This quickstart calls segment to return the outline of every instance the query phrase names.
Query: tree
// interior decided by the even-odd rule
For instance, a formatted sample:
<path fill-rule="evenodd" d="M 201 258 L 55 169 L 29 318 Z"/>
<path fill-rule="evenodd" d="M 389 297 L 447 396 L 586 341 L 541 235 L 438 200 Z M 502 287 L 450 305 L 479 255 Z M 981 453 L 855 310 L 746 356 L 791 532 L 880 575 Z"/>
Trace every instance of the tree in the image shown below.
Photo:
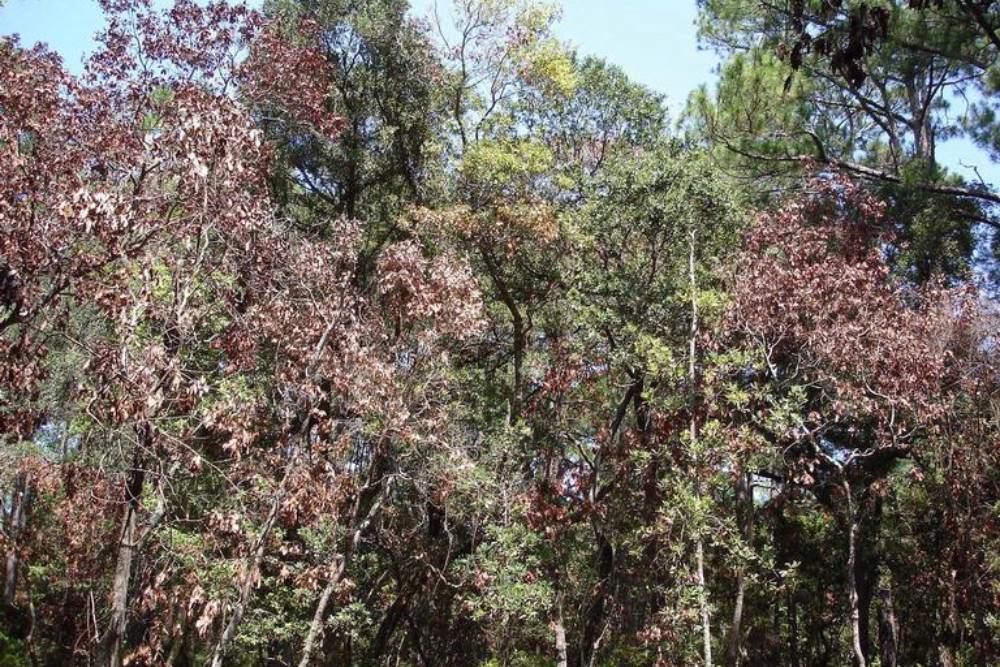
<path fill-rule="evenodd" d="M 992 95 L 983 85 L 983 74 L 996 57 L 996 51 L 968 10 L 974 3 L 884 3 L 796 2 L 778 6 L 713 0 L 701 3 L 701 29 L 704 40 L 728 57 L 714 98 L 703 89 L 692 98 L 691 118 L 697 129 L 722 149 L 740 172 L 776 176 L 800 173 L 804 164 L 830 165 L 870 182 L 891 206 L 892 216 L 898 220 L 898 264 L 917 281 L 927 281 L 934 273 L 962 274 L 977 244 L 987 243 L 983 230 L 995 227 L 990 208 L 998 201 L 990 183 L 968 182 L 944 169 L 937 161 L 937 143 L 956 136 L 981 134 L 989 114 L 976 113 L 974 105 L 957 114 L 951 110 L 963 99 L 978 98 L 988 105 Z"/>
<path fill-rule="evenodd" d="M 267 14 L 282 22 L 298 17 L 312 21 L 321 33 L 322 53 L 327 65 L 323 86 L 344 122 L 337 142 L 332 143 L 277 122 L 263 112 L 262 127 L 280 150 L 282 168 L 276 175 L 283 202 L 291 212 L 305 207 L 316 210 L 314 225 L 322 227 L 322 219 L 362 219 L 366 248 L 362 270 L 371 273 L 375 256 L 389 243 L 406 237 L 395 225 L 406 207 L 434 197 L 441 186 L 435 147 L 444 139 L 440 133 L 443 110 L 440 90 L 444 73 L 434 51 L 427 28 L 408 15 L 408 2 L 397 0 L 360 3 L 337 0 L 282 0 L 264 3 Z"/>
<path fill-rule="evenodd" d="M 786 484 L 801 484 L 819 499 L 843 511 L 848 553 L 846 561 L 846 593 L 855 664 L 866 665 L 871 660 L 868 633 L 869 610 L 877 576 L 877 564 L 865 563 L 860 555 L 862 532 L 875 529 L 883 481 L 899 459 L 914 456 L 926 439 L 933 438 L 950 407 L 950 377 L 962 377 L 962 370 L 952 365 L 951 340 L 961 326 L 964 305 L 958 294 L 933 288 L 915 289 L 894 283 L 878 245 L 884 206 L 846 180 L 826 175 L 813 181 L 815 195 L 760 218 L 748 237 L 741 270 L 735 278 L 730 326 L 742 336 L 753 355 L 748 365 L 737 365 L 731 370 L 737 404 L 748 414 L 737 437 L 759 438 L 763 446 L 780 448 L 786 470 L 780 473 Z"/>

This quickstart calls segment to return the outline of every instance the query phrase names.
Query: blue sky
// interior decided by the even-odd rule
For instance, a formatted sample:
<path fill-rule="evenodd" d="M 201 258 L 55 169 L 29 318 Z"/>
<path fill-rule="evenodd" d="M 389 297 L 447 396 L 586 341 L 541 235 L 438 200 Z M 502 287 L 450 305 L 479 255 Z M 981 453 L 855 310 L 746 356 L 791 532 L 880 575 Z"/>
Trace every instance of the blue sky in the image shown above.
<path fill-rule="evenodd" d="M 90 48 L 93 34 L 103 26 L 103 17 L 95 0 L 6 0 L 0 11 L 0 34 L 20 33 L 23 43 L 30 45 L 36 42 L 45 42 L 60 53 L 71 71 L 78 72 L 83 54 Z"/>
<path fill-rule="evenodd" d="M 558 36 L 573 45 L 582 53 L 600 56 L 624 68 L 630 77 L 666 95 L 668 104 L 675 118 L 682 108 L 689 92 L 701 83 L 711 80 L 717 59 L 714 53 L 698 49 L 695 26 L 696 14 L 696 0 L 563 0 L 561 19 L 555 28 Z M 416 15 L 430 15 L 435 0 L 410 0 Z M 438 0 L 443 23 L 447 19 L 448 0 Z"/>
<path fill-rule="evenodd" d="M 559 36 L 573 44 L 583 53 L 600 56 L 623 67 L 632 78 L 666 95 L 671 114 L 676 118 L 690 91 L 701 83 L 713 81 L 716 54 L 698 48 L 695 28 L 696 0 L 563 0 L 563 18 L 557 29 Z M 62 54 L 70 71 L 79 71 L 83 54 L 90 48 L 92 35 L 102 26 L 102 17 L 95 0 L 8 0 L 0 9 L 0 34 L 20 33 L 25 43 L 45 41 Z M 1000 166 L 991 162 L 983 152 L 965 139 L 947 141 L 938 147 L 939 161 L 971 180 L 977 178 L 971 167 L 977 167 L 984 178 L 995 186 L 1000 184 Z M 424 13 L 434 0 L 414 0 L 417 14 Z M 444 8 L 448 0 L 439 0 Z"/>
<path fill-rule="evenodd" d="M 712 53 L 698 50 L 694 24 L 696 16 L 695 0 L 568 0 L 563 3 L 562 19 L 558 27 L 558 36 L 570 42 L 582 52 L 601 56 L 623 67 L 631 77 L 667 95 L 669 105 L 675 114 L 680 109 L 690 90 L 711 77 L 716 58 Z M 102 26 L 102 16 L 95 0 L 8 0 L 0 10 L 0 34 L 20 33 L 24 42 L 45 41 L 60 52 L 71 70 L 78 70 L 83 55 L 90 47 L 92 35 Z M 413 0 L 414 12 L 421 16 L 433 6 L 433 0 Z M 441 0 L 442 12 L 447 0 Z"/>

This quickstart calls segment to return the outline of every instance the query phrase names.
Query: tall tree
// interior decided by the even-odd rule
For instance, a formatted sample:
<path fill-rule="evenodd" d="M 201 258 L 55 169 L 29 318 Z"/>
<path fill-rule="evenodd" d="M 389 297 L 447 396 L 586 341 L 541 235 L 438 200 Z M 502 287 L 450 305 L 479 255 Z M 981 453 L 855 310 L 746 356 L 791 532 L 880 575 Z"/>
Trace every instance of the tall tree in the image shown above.
<path fill-rule="evenodd" d="M 701 1 L 700 29 L 703 39 L 726 57 L 715 95 L 704 89 L 692 97 L 691 117 L 696 128 L 728 154 L 726 162 L 744 174 L 776 176 L 801 173 L 803 164 L 832 165 L 872 184 L 890 204 L 899 232 L 898 264 L 920 282 L 939 272 L 952 275 L 964 273 L 976 245 L 987 245 L 996 224 L 991 207 L 999 201 L 995 185 L 949 173 L 938 160 L 937 144 L 957 136 L 981 137 L 988 131 L 992 93 L 984 77 L 999 53 L 970 10 L 977 3 L 860 3 L 816 1 L 759 4 L 725 0 Z M 771 178 L 765 187 L 779 187 Z"/>

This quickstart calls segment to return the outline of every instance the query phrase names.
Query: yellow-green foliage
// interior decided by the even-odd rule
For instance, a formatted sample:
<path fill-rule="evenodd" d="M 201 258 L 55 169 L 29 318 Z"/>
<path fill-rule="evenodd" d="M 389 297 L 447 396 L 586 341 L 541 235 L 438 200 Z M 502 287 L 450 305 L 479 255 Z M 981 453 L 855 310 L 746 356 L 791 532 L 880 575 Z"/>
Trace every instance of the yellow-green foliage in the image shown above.
<path fill-rule="evenodd" d="M 501 139 L 481 141 L 471 145 L 466 151 L 461 167 L 463 176 L 469 181 L 483 186 L 503 188 L 530 180 L 543 174 L 552 167 L 553 159 L 551 151 L 541 143 L 533 140 L 514 140 Z"/>

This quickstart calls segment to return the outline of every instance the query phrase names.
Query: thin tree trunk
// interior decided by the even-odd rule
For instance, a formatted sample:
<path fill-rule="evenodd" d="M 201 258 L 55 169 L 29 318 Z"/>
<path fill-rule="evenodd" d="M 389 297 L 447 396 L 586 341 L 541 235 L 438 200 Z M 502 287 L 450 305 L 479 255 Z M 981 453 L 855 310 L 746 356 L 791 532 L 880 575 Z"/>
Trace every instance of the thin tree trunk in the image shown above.
<path fill-rule="evenodd" d="M 729 664 L 736 667 L 740 664 L 742 649 L 742 622 L 746 584 L 746 578 L 745 567 L 741 564 L 737 570 L 737 587 L 732 620 L 732 624 L 727 649 L 728 654 L 727 659 Z M 749 545 L 752 538 L 753 528 L 754 511 L 751 486 L 748 477 L 745 473 L 741 472 L 737 475 L 736 498 L 736 512 L 740 525 L 742 537 L 745 543 Z"/>
<path fill-rule="evenodd" d="M 554 626 L 555 638 L 555 645 L 557 657 L 557 667 L 568 667 L 568 655 L 566 635 L 562 607 L 562 601 L 560 600 L 557 606 L 557 615 Z"/>
<path fill-rule="evenodd" d="M 862 645 L 866 658 L 870 661 L 873 654 L 873 643 L 870 631 L 872 618 L 872 605 L 878 595 L 879 585 L 879 571 L 881 556 L 878 546 L 878 533 L 880 529 L 882 513 L 882 500 L 876 496 L 870 511 L 866 508 L 859 508 L 864 514 L 864 530 L 862 534 L 859 517 L 859 542 L 857 555 L 856 572 L 859 600 L 859 614 Z"/>
<path fill-rule="evenodd" d="M 268 541 L 286 493 L 288 481 L 297 459 L 297 451 L 293 450 L 283 473 L 281 481 L 273 496 L 267 517 L 255 544 L 240 585 L 238 598 L 231 616 L 219 638 L 213 651 L 211 667 L 222 667 L 224 656 L 241 623 L 250 599 L 259 568 L 265 554 Z"/>
<path fill-rule="evenodd" d="M 797 604 L 794 591 L 790 591 L 787 597 L 787 613 L 789 638 L 788 643 L 788 648 L 791 667 L 801 667 L 802 663 L 802 656 L 800 655 L 798 631 L 798 623 Z"/>
<path fill-rule="evenodd" d="M 895 615 L 891 585 L 888 583 L 879 590 L 879 638 L 881 662 L 879 667 L 898 667 L 898 623 Z"/>
<path fill-rule="evenodd" d="M 951 647 L 944 643 L 939 644 L 939 657 L 940 667 L 956 667 L 956 663 L 953 651 Z"/>
<path fill-rule="evenodd" d="M 587 613 L 587 619 L 584 627 L 580 661 L 582 665 L 590 665 L 595 663 L 605 629 L 606 601 L 611 584 L 611 578 L 614 571 L 614 561 L 615 557 L 614 548 L 599 526 L 595 523 L 593 527 L 598 550 L 597 555 L 597 568 L 598 580 L 593 600 Z"/>
<path fill-rule="evenodd" d="M 860 515 L 854 506 L 852 491 L 849 482 L 845 478 L 843 485 L 848 507 L 848 543 L 847 588 L 852 638 L 852 645 L 857 667 L 868 667 L 863 644 L 859 598 L 856 578 L 857 546 L 860 524 Z"/>
<path fill-rule="evenodd" d="M 690 442 L 692 450 L 696 450 L 698 435 L 696 404 L 697 396 L 697 368 L 696 364 L 697 340 L 699 329 L 699 317 L 697 299 L 696 256 L 696 233 L 693 228 L 689 232 L 689 271 L 691 320 L 690 324 L 689 353 L 690 419 Z M 703 643 L 703 655 L 705 667 L 712 667 L 711 624 L 710 611 L 704 565 L 704 542 L 699 528 L 696 544 L 696 562 L 702 625 Z M 697 487 L 700 493 L 701 484 L 697 483 Z"/>
<path fill-rule="evenodd" d="M 125 509 L 120 536 L 114 576 L 111 591 L 111 612 L 109 625 L 100 642 L 100 665 L 110 667 L 120 667 L 122 663 L 122 651 L 127 624 L 127 617 L 129 598 L 129 587 L 134 559 L 136 554 L 138 535 L 138 515 L 139 505 L 145 482 L 145 475 L 141 462 L 140 446 L 134 453 L 133 468 L 125 488 Z"/>
<path fill-rule="evenodd" d="M 37 617 L 34 603 L 29 590 L 28 610 L 29 616 L 29 631 L 25 641 L 29 657 L 32 667 L 38 667 L 41 663 L 38 653 L 38 649 L 36 639 L 37 621 Z"/>
<path fill-rule="evenodd" d="M 15 602 L 19 561 L 18 553 L 19 539 L 26 526 L 27 516 L 32 498 L 32 483 L 30 474 L 23 473 L 17 476 L 8 521 L 7 531 L 9 544 L 5 565 L 4 602 L 9 607 L 13 607 Z"/>
<path fill-rule="evenodd" d="M 523 407 L 523 371 L 524 361 L 527 345 L 527 329 L 524 317 L 502 274 L 499 263 L 490 251 L 485 245 L 480 245 L 480 253 L 500 300 L 510 312 L 513 340 L 513 351 L 512 385 L 509 401 L 508 426 L 515 424 L 519 421 Z"/>
<path fill-rule="evenodd" d="M 184 605 L 179 605 L 179 631 L 176 635 L 172 637 L 169 646 L 169 651 L 164 664 L 170 667 L 174 667 L 178 662 L 187 642 L 189 622 L 188 614 Z"/>
<path fill-rule="evenodd" d="M 322 593 L 315 609 L 313 618 L 304 644 L 302 657 L 299 663 L 299 667 L 307 667 L 312 656 L 316 641 L 321 631 L 325 616 L 326 609 L 333 594 L 342 577 L 346 563 L 346 553 L 338 565 L 334 573 L 330 578 Z"/>
<path fill-rule="evenodd" d="M 399 625 L 403 620 L 414 591 L 409 590 L 410 584 L 405 584 L 401 581 L 399 585 L 401 591 L 384 615 L 374 639 L 371 643 L 368 659 L 369 664 L 383 664 L 382 656 L 388 654 L 392 649 L 390 642 Z"/>
<path fill-rule="evenodd" d="M 699 535 L 696 545 L 697 573 L 700 596 L 703 642 L 704 662 L 707 667 L 712 667 L 712 656 L 711 635 L 710 616 L 704 567 L 704 556 L 703 539 Z"/>
<path fill-rule="evenodd" d="M 351 539 L 346 546 L 338 564 L 322 593 L 315 609 L 313 618 L 303 646 L 303 653 L 298 667 L 308 667 L 317 639 L 321 633 L 328 605 L 333 594 L 342 578 L 351 557 L 357 549 L 364 532 L 377 512 L 389 488 L 389 480 L 382 481 L 380 494 L 366 514 L 364 520 L 360 520 L 360 510 L 364 493 L 359 491 L 352 512 L 352 522 L 356 526 Z"/>
<path fill-rule="evenodd" d="M 736 592 L 731 629 L 729 634 L 727 650 L 727 662 L 734 667 L 738 667 L 741 660 L 741 630 L 745 591 L 745 573 L 741 566 L 737 571 Z"/>
<path fill-rule="evenodd" d="M 948 578 L 948 588 L 943 608 L 940 613 L 941 618 L 938 634 L 938 650 L 941 667 L 953 667 L 957 665 L 956 650 L 959 646 L 959 617 L 957 608 L 956 577 L 956 571 L 952 569 Z"/>

